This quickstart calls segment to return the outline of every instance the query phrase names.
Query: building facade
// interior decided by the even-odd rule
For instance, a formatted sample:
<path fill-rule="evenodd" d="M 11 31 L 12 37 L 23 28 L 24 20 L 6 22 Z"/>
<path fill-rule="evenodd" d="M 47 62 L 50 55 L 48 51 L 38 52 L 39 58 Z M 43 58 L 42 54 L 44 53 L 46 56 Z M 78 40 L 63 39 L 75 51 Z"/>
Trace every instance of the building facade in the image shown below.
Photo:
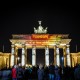
<path fill-rule="evenodd" d="M 11 48 L 11 66 L 14 66 L 12 65 L 17 64 L 18 53 L 18 49 L 22 49 L 22 53 L 21 56 L 22 54 L 21 58 L 21 62 L 22 66 L 25 66 L 27 63 L 27 49 L 30 49 L 28 48 L 32 49 L 32 65 L 35 66 L 36 66 L 36 56 L 37 52 L 36 54 L 36 49 L 41 49 L 39 48 L 45 49 L 45 54 L 44 52 L 45 56 L 45 66 L 48 66 L 50 64 L 49 61 L 49 49 L 51 49 L 49 48 L 54 49 L 53 55 L 54 53 L 54 61 L 53 59 L 54 63 L 53 61 L 54 65 L 56 65 L 61 66 L 60 61 L 60 54 L 59 49 L 62 48 L 63 50 L 63 54 L 64 58 L 62 58 L 63 62 L 64 62 L 64 66 L 69 65 L 67 66 L 71 66 L 70 51 L 70 47 L 69 49 L 70 45 L 70 41 L 72 40 L 67 37 L 70 35 L 66 34 L 48 34 L 47 31 L 47 27 L 44 29 L 41 25 L 41 21 L 39 21 L 39 25 L 37 29 L 34 27 L 34 34 L 30 34 L 26 35 L 22 34 L 20 35 L 14 34 L 12 35 L 12 39 L 10 39 L 11 45 L 12 43 Z"/>
<path fill-rule="evenodd" d="M 4 53 L 0 52 L 0 69 L 5 68 L 10 68 L 10 63 L 11 57 L 11 53 Z"/>

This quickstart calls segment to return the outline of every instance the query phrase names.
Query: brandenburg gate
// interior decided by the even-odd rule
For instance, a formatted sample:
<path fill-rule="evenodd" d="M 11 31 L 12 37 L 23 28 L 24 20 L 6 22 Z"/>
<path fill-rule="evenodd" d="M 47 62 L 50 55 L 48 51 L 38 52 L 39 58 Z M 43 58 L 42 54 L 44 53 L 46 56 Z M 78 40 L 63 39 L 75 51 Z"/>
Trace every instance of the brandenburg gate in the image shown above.
<path fill-rule="evenodd" d="M 22 66 L 25 66 L 27 63 L 27 49 L 32 49 L 32 65 L 35 66 L 36 66 L 36 56 L 37 52 L 36 54 L 36 49 L 41 49 L 39 48 L 44 49 L 45 49 L 45 54 L 44 52 L 45 56 L 45 65 L 48 66 L 49 66 L 50 62 L 49 64 L 49 50 L 50 48 L 55 50 L 53 50 L 54 57 L 53 62 L 54 60 L 54 65 L 56 65 L 61 66 L 60 61 L 60 54 L 59 49 L 61 48 L 63 51 L 63 56 L 64 66 L 71 66 L 70 53 L 70 44 L 69 44 L 71 40 L 71 39 L 68 38 L 69 35 L 67 34 L 47 34 L 47 27 L 44 29 L 41 25 L 41 21 L 39 21 L 39 25 L 37 29 L 34 27 L 34 34 L 30 34 L 26 35 L 23 34 L 19 35 L 16 34 L 12 35 L 12 39 L 10 39 L 11 45 L 11 66 L 15 65 L 16 64 L 17 64 L 18 53 L 18 49 L 21 49 L 22 50 L 21 54 L 22 52 L 21 57 L 21 62 Z"/>

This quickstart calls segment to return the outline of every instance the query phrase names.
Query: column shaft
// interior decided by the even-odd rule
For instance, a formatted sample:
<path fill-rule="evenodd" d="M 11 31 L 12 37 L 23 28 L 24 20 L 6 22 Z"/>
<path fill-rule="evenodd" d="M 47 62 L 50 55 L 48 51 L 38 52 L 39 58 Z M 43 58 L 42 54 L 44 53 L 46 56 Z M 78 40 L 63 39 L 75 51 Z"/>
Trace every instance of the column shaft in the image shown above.
<path fill-rule="evenodd" d="M 27 48 L 25 46 L 25 64 L 29 63 L 27 61 Z"/>
<path fill-rule="evenodd" d="M 70 52 L 69 47 L 66 48 L 66 52 L 67 62 L 67 66 L 71 66 L 70 54 Z"/>
<path fill-rule="evenodd" d="M 19 48 L 15 47 L 15 63 L 17 66 L 18 62 L 18 49 Z"/>
<path fill-rule="evenodd" d="M 54 46 L 54 65 L 58 65 L 56 63 L 56 46 Z"/>
<path fill-rule="evenodd" d="M 25 48 L 23 44 L 22 51 L 22 61 L 21 62 L 22 66 L 25 66 Z"/>
<path fill-rule="evenodd" d="M 48 66 L 49 66 L 49 48 L 47 46 L 45 49 L 45 65 Z"/>
<path fill-rule="evenodd" d="M 60 59 L 59 52 L 59 48 L 57 46 L 56 51 L 56 62 L 57 66 L 60 66 Z"/>
<path fill-rule="evenodd" d="M 32 65 L 35 66 L 36 64 L 36 48 L 34 46 L 32 49 Z"/>
<path fill-rule="evenodd" d="M 66 47 L 63 47 L 63 55 L 64 59 L 63 57 L 64 65 L 66 68 Z"/>
<path fill-rule="evenodd" d="M 11 50 L 11 67 L 14 66 L 14 54 L 15 52 L 14 45 L 10 46 L 12 47 Z"/>

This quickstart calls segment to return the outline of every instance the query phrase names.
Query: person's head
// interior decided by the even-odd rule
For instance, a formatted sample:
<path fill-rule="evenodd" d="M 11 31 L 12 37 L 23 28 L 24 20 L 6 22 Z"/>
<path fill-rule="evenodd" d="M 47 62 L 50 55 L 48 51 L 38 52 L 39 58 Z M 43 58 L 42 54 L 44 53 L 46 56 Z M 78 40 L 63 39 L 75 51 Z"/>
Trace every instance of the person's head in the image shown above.
<path fill-rule="evenodd" d="M 21 63 L 20 64 L 19 62 L 18 67 L 21 67 Z"/>
<path fill-rule="evenodd" d="M 58 70 L 58 66 L 56 64 L 55 66 L 55 70 Z"/>
<path fill-rule="evenodd" d="M 17 68 L 17 65 L 14 65 L 14 68 Z"/>

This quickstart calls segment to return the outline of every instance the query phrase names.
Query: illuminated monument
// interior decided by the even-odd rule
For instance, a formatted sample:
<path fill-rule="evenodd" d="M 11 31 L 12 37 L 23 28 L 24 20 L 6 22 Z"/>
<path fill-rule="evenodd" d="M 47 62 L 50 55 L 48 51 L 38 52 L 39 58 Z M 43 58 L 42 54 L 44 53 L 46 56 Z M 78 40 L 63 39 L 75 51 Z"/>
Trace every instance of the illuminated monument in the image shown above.
<path fill-rule="evenodd" d="M 22 49 L 22 53 L 21 56 L 22 54 L 21 58 L 21 62 L 22 66 L 25 66 L 27 63 L 27 49 L 32 49 L 32 65 L 35 66 L 36 64 L 36 54 L 39 54 L 37 53 L 36 53 L 36 49 L 41 49 L 39 48 L 44 49 L 45 49 L 45 54 L 44 52 L 45 56 L 45 65 L 49 66 L 47 65 L 51 64 L 49 62 L 49 50 L 50 48 L 53 49 L 54 53 L 53 51 L 54 56 L 54 60 L 53 61 L 55 62 L 52 62 L 56 65 L 61 66 L 60 61 L 60 54 L 59 49 L 63 49 L 64 62 L 64 66 L 69 65 L 67 66 L 71 66 L 70 51 L 70 44 L 69 44 L 71 40 L 71 39 L 68 38 L 68 34 L 47 34 L 47 27 L 44 29 L 41 25 L 41 21 L 39 21 L 39 27 L 36 29 L 34 26 L 34 34 L 30 34 L 26 35 L 23 34 L 19 35 L 12 35 L 12 37 L 14 38 L 10 39 L 11 45 L 12 43 L 11 47 L 12 45 L 11 52 L 11 66 L 14 66 L 12 65 L 17 64 L 18 50 L 18 49 Z"/>

